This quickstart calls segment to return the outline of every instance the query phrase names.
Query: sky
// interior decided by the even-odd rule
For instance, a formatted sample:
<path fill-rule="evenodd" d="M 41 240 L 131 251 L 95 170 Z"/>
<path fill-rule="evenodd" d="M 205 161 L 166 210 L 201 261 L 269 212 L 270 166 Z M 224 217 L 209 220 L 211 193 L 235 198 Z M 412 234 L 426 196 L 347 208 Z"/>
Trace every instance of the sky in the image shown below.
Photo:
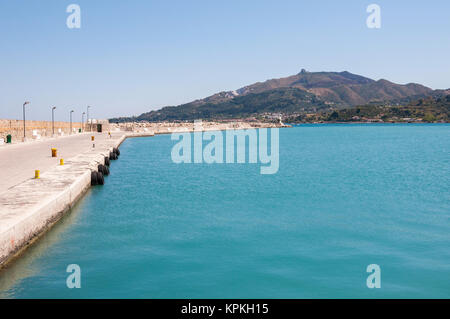
<path fill-rule="evenodd" d="M 87 0 L 0 0 L 0 118 L 22 119 L 22 102 L 30 101 L 27 110 L 27 119 L 51 120 L 51 106 L 56 106 L 56 120 L 69 121 L 69 110 L 75 110 L 74 119 L 80 118 L 87 105 L 91 106 L 90 113 L 96 118 L 136 115 L 165 106 L 185 103 L 223 91 L 232 90 L 257 82 L 296 74 L 303 68 L 309 71 L 348 71 L 377 80 L 382 78 L 401 84 L 416 82 L 435 89 L 450 89 L 450 0 L 425 1 L 389 0 L 301 1 L 206 0 L 161 1 L 143 0 L 121 1 Z M 366 24 L 368 4 L 377 3 L 381 9 L 381 29 L 369 29 Z M 65 9 L 71 4 L 78 4 L 81 9 L 81 28 L 69 29 L 65 23 L 69 14 Z"/>

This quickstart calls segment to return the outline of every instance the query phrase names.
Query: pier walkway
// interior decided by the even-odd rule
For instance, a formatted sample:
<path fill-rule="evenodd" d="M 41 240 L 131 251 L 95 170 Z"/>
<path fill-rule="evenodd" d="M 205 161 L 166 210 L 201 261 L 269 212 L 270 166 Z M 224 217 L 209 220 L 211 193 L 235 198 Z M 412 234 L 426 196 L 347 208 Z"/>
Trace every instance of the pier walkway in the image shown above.
<path fill-rule="evenodd" d="M 93 149 L 93 143 L 90 136 L 95 136 L 95 141 L 96 147 L 102 147 L 110 139 L 107 133 L 89 133 L 85 133 L 48 139 L 40 141 L 35 141 L 10 145 L 4 145 L 0 146 L 0 195 L 9 189 L 34 177 L 34 171 L 39 170 L 43 173 L 55 167 L 59 164 L 59 159 L 62 158 L 66 161 L 75 156 Z M 58 153 L 56 158 L 51 158 L 51 148 L 56 148 Z M 125 132 L 112 133 L 113 139 L 117 139 L 118 136 L 122 136 Z"/>
<path fill-rule="evenodd" d="M 104 164 L 107 157 L 114 147 L 118 147 L 129 134 L 122 132 L 111 133 L 111 137 L 106 133 L 86 133 L 77 135 L 27 143 L 3 146 L 0 149 L 0 268 L 12 257 L 26 247 L 70 209 L 89 188 L 91 184 L 91 171 L 96 171 L 99 164 Z M 51 158 L 51 147 L 58 149 L 58 157 Z M 41 171 L 40 179 L 34 179 L 34 173 L 37 169 Z M 64 165 L 59 165 L 59 158 L 64 158 Z M 91 139 L 92 134 L 95 138 L 94 143 Z"/>

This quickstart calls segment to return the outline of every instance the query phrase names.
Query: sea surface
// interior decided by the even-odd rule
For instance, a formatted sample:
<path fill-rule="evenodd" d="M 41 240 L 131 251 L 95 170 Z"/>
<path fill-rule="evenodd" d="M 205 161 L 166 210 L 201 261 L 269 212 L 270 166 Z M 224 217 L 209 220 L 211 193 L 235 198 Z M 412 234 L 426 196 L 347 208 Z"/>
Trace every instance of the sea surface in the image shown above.
<path fill-rule="evenodd" d="M 113 162 L 105 186 L 92 188 L 70 213 L 0 275 L 0 296 L 4 298 L 450 298 L 450 125 L 381 124 L 369 125 L 344 125 L 304 125 L 279 131 L 279 172 L 272 175 L 260 175 L 260 164 L 174 164 L 171 158 L 171 151 L 174 144 L 169 135 L 125 140 L 119 160 Z M 66 284 L 67 268 L 72 263 L 81 267 L 81 289 L 69 289 Z M 381 288 L 368 289 L 366 267 L 375 263 L 381 268 Z"/>

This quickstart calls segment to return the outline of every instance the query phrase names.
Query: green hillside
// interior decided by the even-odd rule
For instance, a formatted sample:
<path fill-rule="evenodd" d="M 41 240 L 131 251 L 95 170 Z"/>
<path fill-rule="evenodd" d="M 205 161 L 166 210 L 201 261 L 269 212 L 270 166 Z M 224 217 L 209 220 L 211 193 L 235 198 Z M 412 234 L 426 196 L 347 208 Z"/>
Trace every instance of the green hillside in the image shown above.
<path fill-rule="evenodd" d="M 265 113 L 282 113 L 305 112 L 314 112 L 326 109 L 326 104 L 317 98 L 314 94 L 295 88 L 282 88 L 255 94 L 251 93 L 246 95 L 236 97 L 225 102 L 213 103 L 207 103 L 199 105 L 192 103 L 181 105 L 177 107 L 166 107 L 160 110 L 145 113 L 136 118 L 136 120 L 158 121 L 171 120 L 191 120 L 200 118 L 204 119 L 239 118 Z"/>
<path fill-rule="evenodd" d="M 351 122 L 370 121 L 372 120 L 382 122 L 450 122 L 450 95 L 436 98 L 429 97 L 412 102 L 407 105 L 403 106 L 373 105 L 366 105 L 332 111 L 320 112 L 314 115 L 308 114 L 303 114 L 291 117 L 285 120 L 292 123 L 325 122 Z"/>

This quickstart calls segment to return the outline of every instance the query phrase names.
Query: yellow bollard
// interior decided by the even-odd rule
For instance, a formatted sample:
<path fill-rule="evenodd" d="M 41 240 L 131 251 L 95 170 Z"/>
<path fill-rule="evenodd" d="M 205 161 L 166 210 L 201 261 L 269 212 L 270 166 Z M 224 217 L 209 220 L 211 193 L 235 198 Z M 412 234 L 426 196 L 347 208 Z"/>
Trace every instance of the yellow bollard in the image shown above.
<path fill-rule="evenodd" d="M 95 140 L 95 136 L 91 136 L 91 140 L 94 141 Z"/>
<path fill-rule="evenodd" d="M 40 179 L 40 170 L 35 170 L 35 179 Z"/>
<path fill-rule="evenodd" d="M 63 166 L 64 164 L 64 159 L 61 158 L 60 161 L 60 165 Z"/>
<path fill-rule="evenodd" d="M 51 149 L 52 153 L 52 157 L 57 157 L 57 149 L 55 148 L 53 148 Z"/>

